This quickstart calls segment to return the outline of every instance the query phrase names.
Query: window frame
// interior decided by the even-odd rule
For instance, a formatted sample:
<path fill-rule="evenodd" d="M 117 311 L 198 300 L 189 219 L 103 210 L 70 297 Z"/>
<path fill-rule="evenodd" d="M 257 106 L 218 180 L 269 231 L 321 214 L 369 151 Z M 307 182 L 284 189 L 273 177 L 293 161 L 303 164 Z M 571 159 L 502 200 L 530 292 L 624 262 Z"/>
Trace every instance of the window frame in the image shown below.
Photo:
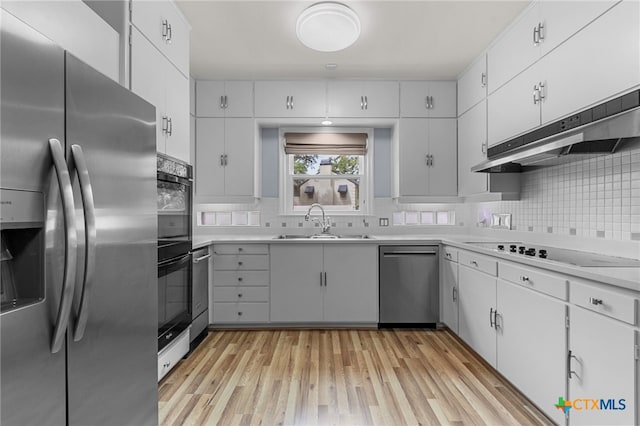
<path fill-rule="evenodd" d="M 298 179 L 302 177 L 319 178 L 318 175 L 293 175 L 293 154 L 286 154 L 284 148 L 284 134 L 289 132 L 302 133 L 367 133 L 367 151 L 364 155 L 360 165 L 361 169 L 359 175 L 334 175 L 323 179 L 336 178 L 349 178 L 358 177 L 360 181 L 359 197 L 360 209 L 356 210 L 341 209 L 330 206 L 326 208 L 327 215 L 335 216 L 360 216 L 372 214 L 373 186 L 374 128 L 350 127 L 280 127 L 278 139 L 279 143 L 279 158 L 280 162 L 279 183 L 280 190 L 279 197 L 281 215 L 296 216 L 305 216 L 306 210 L 295 210 L 293 203 L 293 179 Z"/>

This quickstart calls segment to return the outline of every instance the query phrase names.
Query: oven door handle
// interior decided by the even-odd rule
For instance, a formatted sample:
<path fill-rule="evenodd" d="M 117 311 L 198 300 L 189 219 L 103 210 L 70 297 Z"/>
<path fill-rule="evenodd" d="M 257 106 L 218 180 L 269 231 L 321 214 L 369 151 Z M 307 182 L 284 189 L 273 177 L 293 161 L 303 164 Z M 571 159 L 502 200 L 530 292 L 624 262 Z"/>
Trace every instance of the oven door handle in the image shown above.
<path fill-rule="evenodd" d="M 165 261 L 159 262 L 158 265 L 159 268 L 172 267 L 178 266 L 191 260 L 191 253 L 189 253 L 181 257 L 170 259 Z"/>
<path fill-rule="evenodd" d="M 187 185 L 191 185 L 192 181 L 192 179 L 178 176 L 159 171 L 157 171 L 157 179 L 158 181 L 162 181 Z"/>

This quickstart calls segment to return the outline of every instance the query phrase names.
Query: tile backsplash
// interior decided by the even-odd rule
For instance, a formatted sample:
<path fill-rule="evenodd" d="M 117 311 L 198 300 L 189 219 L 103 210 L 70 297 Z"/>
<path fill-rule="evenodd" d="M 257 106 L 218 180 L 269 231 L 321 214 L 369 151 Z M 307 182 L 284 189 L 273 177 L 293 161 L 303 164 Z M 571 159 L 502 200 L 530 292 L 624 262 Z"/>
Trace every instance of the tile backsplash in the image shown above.
<path fill-rule="evenodd" d="M 629 240 L 640 240 L 640 144 L 635 141 L 631 145 L 617 153 L 526 172 L 522 176 L 520 201 L 507 201 L 484 203 L 479 203 L 469 206 L 469 221 L 483 226 L 492 213 L 511 213 L 513 218 L 512 230 L 622 241 Z"/>

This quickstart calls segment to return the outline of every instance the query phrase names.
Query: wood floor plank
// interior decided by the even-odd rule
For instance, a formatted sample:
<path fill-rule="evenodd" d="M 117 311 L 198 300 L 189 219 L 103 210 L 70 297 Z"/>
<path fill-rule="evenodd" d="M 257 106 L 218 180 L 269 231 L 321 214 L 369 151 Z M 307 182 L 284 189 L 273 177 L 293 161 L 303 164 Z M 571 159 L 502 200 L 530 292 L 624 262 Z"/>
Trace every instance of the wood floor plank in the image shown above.
<path fill-rule="evenodd" d="M 211 331 L 200 347 L 163 379 L 159 385 L 159 420 L 162 425 L 437 425 L 515 424 L 540 425 L 553 424 L 541 412 L 448 330 L 401 329 L 397 330 L 346 329 L 324 330 L 292 329 L 262 330 L 227 330 Z"/>

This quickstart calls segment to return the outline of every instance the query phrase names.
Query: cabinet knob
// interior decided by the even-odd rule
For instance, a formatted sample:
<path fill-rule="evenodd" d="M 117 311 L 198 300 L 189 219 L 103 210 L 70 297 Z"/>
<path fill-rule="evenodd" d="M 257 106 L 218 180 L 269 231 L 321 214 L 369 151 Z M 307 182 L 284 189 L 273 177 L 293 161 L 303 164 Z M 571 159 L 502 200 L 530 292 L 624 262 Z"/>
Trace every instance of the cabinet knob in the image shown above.
<path fill-rule="evenodd" d="M 471 261 L 470 263 L 475 266 L 477 267 L 478 265 L 477 261 Z"/>
<path fill-rule="evenodd" d="M 236 314 L 238 314 L 238 316 L 242 316 L 244 314 L 240 311 Z"/>
<path fill-rule="evenodd" d="M 241 262 L 240 260 L 238 263 L 239 266 L 242 266 L 243 264 L 242 260 Z"/>
<path fill-rule="evenodd" d="M 448 253 L 445 254 L 447 258 L 451 259 L 452 255 L 451 257 L 451 253 L 446 252 Z"/>
<path fill-rule="evenodd" d="M 526 282 L 530 281 L 528 277 L 526 276 L 521 276 L 521 281 Z"/>
<path fill-rule="evenodd" d="M 238 298 L 242 298 L 243 294 L 241 293 L 239 293 L 238 296 Z"/>
<path fill-rule="evenodd" d="M 243 281 L 243 277 L 238 277 L 238 281 L 241 282 Z"/>
<path fill-rule="evenodd" d="M 238 249 L 239 252 L 242 252 L 243 250 L 242 246 L 241 248 L 240 246 Z"/>

